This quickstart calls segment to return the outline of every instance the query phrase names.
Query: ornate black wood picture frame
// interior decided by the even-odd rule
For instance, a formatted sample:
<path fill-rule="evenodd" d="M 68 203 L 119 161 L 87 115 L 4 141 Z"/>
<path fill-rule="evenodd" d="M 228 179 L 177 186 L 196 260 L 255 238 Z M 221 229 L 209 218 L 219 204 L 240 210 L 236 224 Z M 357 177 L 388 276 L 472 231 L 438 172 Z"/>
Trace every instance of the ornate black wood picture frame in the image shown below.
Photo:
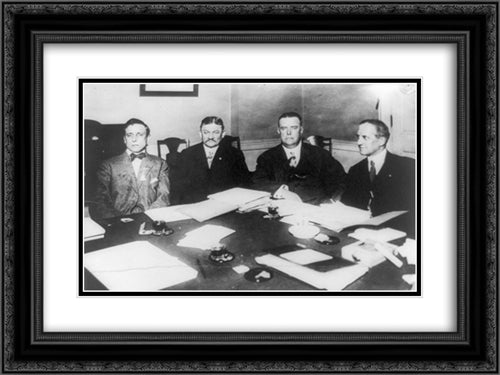
<path fill-rule="evenodd" d="M 496 373 L 498 369 L 497 232 L 497 116 L 498 2 L 373 2 L 263 3 L 31 2 L 3 2 L 3 172 L 3 276 L 2 280 L 3 372 L 287 372 L 425 372 Z M 43 46 L 47 43 L 87 43 L 101 43 L 454 43 L 457 50 L 457 211 L 457 326 L 455 332 L 443 333 L 420 332 L 388 333 L 297 333 L 223 333 L 45 332 L 43 326 L 43 210 L 49 209 L 43 205 L 43 112 Z"/>

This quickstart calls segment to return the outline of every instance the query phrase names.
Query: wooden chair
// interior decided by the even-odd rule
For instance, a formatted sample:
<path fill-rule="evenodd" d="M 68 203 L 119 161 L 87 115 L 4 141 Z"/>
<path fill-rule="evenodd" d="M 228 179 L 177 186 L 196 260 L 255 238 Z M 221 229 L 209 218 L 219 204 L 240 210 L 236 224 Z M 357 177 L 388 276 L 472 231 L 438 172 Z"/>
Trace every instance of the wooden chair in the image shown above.
<path fill-rule="evenodd" d="M 241 144 L 240 137 L 236 136 L 232 136 L 226 135 L 222 140 L 223 143 L 229 144 L 233 147 L 235 147 L 241 150 Z"/>
<path fill-rule="evenodd" d="M 319 147 L 326 148 L 330 153 L 331 155 L 332 151 L 332 138 L 320 136 L 318 135 L 313 135 L 308 137 L 307 137 L 306 141 L 312 145 L 318 146 Z"/>
<path fill-rule="evenodd" d="M 161 159 L 162 158 L 161 153 L 161 146 L 164 145 L 166 146 L 168 150 L 168 154 L 178 154 L 180 145 L 185 144 L 187 148 L 188 146 L 189 148 L 189 140 L 177 138 L 178 137 L 170 137 L 162 140 L 158 140 L 157 143 L 158 155 Z"/>

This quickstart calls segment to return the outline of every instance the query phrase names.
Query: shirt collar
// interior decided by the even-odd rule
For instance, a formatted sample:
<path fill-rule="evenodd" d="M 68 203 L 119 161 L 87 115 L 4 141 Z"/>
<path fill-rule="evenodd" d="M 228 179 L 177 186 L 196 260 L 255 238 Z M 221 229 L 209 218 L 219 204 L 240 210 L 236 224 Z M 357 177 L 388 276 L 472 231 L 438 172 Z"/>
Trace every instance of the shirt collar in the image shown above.
<path fill-rule="evenodd" d="M 204 145 L 203 146 L 205 153 L 205 155 L 207 155 L 211 152 L 212 152 L 214 156 L 217 151 L 219 147 L 219 145 L 215 147 L 211 148 L 207 147 Z"/>
<path fill-rule="evenodd" d="M 293 154 L 298 158 L 300 157 L 301 151 L 302 142 L 300 141 L 298 145 L 296 147 L 292 148 L 287 148 L 282 145 L 282 147 L 284 150 L 288 159 L 291 155 L 291 153 L 295 153 Z"/>
<path fill-rule="evenodd" d="M 378 173 L 382 167 L 385 161 L 387 153 L 387 149 L 385 147 L 382 151 L 377 154 L 373 156 L 369 156 L 368 159 L 368 166 L 370 169 L 370 162 L 373 161 L 375 165 L 375 168 L 377 172 Z"/>
<path fill-rule="evenodd" d="M 131 152 L 127 147 L 126 152 L 129 157 L 132 153 L 133 155 L 133 152 Z M 142 151 L 138 153 L 134 153 L 135 154 L 145 153 L 147 155 L 146 149 L 143 149 Z"/>

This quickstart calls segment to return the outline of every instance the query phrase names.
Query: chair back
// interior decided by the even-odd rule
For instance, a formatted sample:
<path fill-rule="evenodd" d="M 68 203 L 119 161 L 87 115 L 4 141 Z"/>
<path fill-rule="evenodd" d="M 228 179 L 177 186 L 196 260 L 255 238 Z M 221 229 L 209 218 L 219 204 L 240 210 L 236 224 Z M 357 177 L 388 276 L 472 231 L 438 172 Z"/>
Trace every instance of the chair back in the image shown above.
<path fill-rule="evenodd" d="M 185 144 L 187 148 L 188 146 L 189 148 L 189 141 L 185 139 L 181 139 L 176 137 L 170 137 L 162 140 L 158 140 L 157 143 L 158 155 L 160 158 L 167 159 L 162 157 L 161 152 L 161 146 L 164 145 L 166 146 L 168 150 L 168 154 L 172 154 L 179 153 L 179 149 L 180 145 Z"/>
<path fill-rule="evenodd" d="M 312 135 L 308 137 L 307 137 L 306 141 L 312 145 L 314 145 L 319 147 L 326 148 L 330 153 L 331 155 L 332 151 L 332 138 L 320 136 L 318 135 Z"/>
<path fill-rule="evenodd" d="M 237 149 L 241 150 L 241 144 L 240 137 L 238 136 L 232 136 L 226 135 L 222 140 L 223 143 L 229 144 L 233 147 L 237 148 Z"/>

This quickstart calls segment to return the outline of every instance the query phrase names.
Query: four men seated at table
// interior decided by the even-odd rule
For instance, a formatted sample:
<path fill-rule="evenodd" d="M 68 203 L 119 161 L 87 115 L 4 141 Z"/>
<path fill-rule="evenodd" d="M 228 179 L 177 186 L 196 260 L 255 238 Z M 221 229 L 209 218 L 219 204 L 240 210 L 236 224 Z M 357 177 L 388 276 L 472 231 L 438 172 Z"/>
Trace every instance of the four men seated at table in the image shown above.
<path fill-rule="evenodd" d="M 301 198 L 303 202 L 317 204 L 330 199 L 339 199 L 347 205 L 370 210 L 374 216 L 390 211 L 401 210 L 415 211 L 415 167 L 413 159 L 397 156 L 387 151 L 386 146 L 390 136 L 388 128 L 381 120 L 365 120 L 360 123 L 357 135 L 359 151 L 366 158 L 352 167 L 346 176 L 343 166 L 323 148 L 302 142 L 303 129 L 301 116 L 294 112 L 286 112 L 279 117 L 277 131 L 280 136 L 281 143 L 261 154 L 257 160 L 257 166 L 252 179 L 242 152 L 223 141 L 225 133 L 223 119 L 213 116 L 205 117 L 200 124 L 200 143 L 184 150 L 174 168 L 168 169 L 166 161 L 145 152 L 151 129 L 139 119 L 130 119 L 125 125 L 124 142 L 127 148 L 122 154 L 104 161 L 97 170 L 98 185 L 91 215 L 96 218 L 105 218 L 136 213 L 173 204 L 192 203 L 205 200 L 208 195 L 238 186 L 273 192 L 284 184 Z"/>

